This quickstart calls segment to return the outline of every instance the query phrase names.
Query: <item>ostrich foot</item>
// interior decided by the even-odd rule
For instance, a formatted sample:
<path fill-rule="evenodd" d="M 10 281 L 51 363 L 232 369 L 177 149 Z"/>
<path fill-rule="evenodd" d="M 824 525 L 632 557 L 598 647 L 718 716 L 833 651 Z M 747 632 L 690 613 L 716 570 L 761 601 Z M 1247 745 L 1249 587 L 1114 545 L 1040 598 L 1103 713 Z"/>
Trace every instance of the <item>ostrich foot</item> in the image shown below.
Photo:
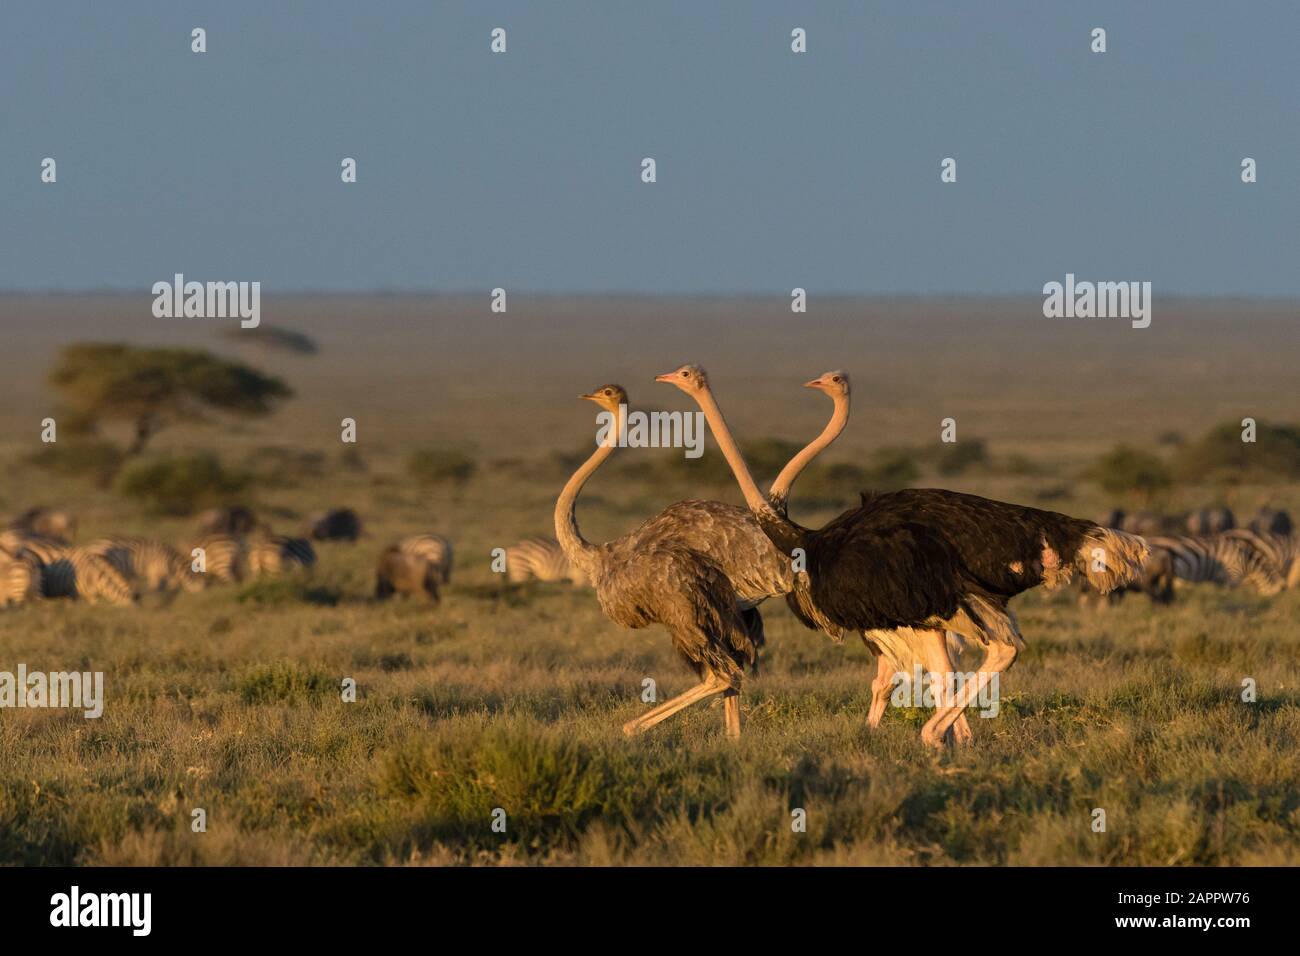
<path fill-rule="evenodd" d="M 692 704 L 711 696 L 731 689 L 731 683 L 720 677 L 712 676 L 696 686 L 656 707 L 639 717 L 625 723 L 622 728 L 625 735 L 632 736 L 645 731 Z"/>

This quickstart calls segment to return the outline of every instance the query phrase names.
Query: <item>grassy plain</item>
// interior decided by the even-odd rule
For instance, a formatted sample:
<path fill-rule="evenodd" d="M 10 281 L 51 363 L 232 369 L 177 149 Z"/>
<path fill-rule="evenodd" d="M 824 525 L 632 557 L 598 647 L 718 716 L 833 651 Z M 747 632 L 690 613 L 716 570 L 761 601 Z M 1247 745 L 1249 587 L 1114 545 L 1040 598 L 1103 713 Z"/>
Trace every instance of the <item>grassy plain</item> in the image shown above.
<path fill-rule="evenodd" d="M 936 757 L 919 744 L 920 710 L 891 709 L 878 732 L 865 727 L 872 661 L 860 645 L 834 646 L 770 601 L 764 670 L 744 693 L 745 737 L 736 745 L 723 740 L 721 708 L 697 707 L 630 742 L 618 728 L 638 711 L 644 677 L 670 695 L 690 683 L 662 631 L 624 632 L 603 619 L 591 592 L 554 584 L 507 588 L 488 568 L 490 550 L 550 529 L 550 511 L 569 462 L 592 442 L 592 409 L 574 396 L 608 380 L 626 384 L 635 402 L 685 409 L 683 397 L 649 379 L 688 359 L 705 364 L 738 435 L 804 441 L 826 420 L 826 400 L 796 386 L 830 367 L 849 369 L 855 384 L 855 417 L 828 462 L 865 463 L 882 448 L 905 448 L 921 470 L 914 484 L 946 486 L 1093 517 L 1119 503 L 1083 476 L 1097 457 L 1122 441 L 1168 458 L 1170 432 L 1192 439 L 1225 420 L 1298 421 L 1293 364 L 1300 338 L 1292 304 L 1194 303 L 1170 307 L 1145 331 L 1103 320 L 1066 324 L 1042 319 L 1037 302 L 816 302 L 811 316 L 791 316 L 780 302 L 512 299 L 508 320 L 474 301 L 407 298 L 269 300 L 263 320 L 312 334 L 322 350 L 311 358 L 268 353 L 218 336 L 210 324 L 150 319 L 147 298 L 3 298 L 0 515 L 43 503 L 76 511 L 83 537 L 142 532 L 180 543 L 192 533 L 192 517 L 161 517 L 80 475 L 54 474 L 29 462 L 56 399 L 41 380 L 60 343 L 90 339 L 205 345 L 283 376 L 298 394 L 271 418 L 172 428 L 159 434 L 149 456 L 204 449 L 257 476 L 246 495 L 277 529 L 296 530 L 315 508 L 353 506 L 368 528 L 359 544 L 325 544 L 312 582 L 233 587 L 122 610 L 54 602 L 0 611 L 0 670 L 103 670 L 109 702 L 99 721 L 56 710 L 0 710 L 0 864 L 539 864 L 1223 864 L 1300 862 L 1300 592 L 1265 600 L 1244 592 L 1188 591 L 1169 609 L 1131 598 L 1115 609 L 1081 610 L 1070 595 L 1029 594 L 1016 603 L 1030 648 L 1003 683 L 1000 716 L 974 720 L 976 747 Z M 578 512 L 588 538 L 610 538 L 683 496 L 740 500 L 711 449 L 696 467 L 661 452 L 625 450 L 590 485 Z M 374 559 L 392 538 L 425 529 L 447 534 L 457 546 L 458 571 L 439 608 L 372 601 Z M 1282 482 L 1229 485 L 1182 482 L 1153 504 L 1172 511 L 1220 501 L 1245 514 L 1264 502 L 1300 514 L 1300 487 Z M 461 448 L 478 463 L 469 483 L 412 484 L 403 466 L 411 451 Z M 954 476 L 937 474 L 930 454 L 945 416 L 957 419 L 959 440 L 983 439 L 989 460 Z M 795 517 L 815 525 L 851 501 L 835 487 L 794 503 Z M 346 455 L 338 437 L 342 417 L 358 420 L 357 452 Z M 340 701 L 342 678 L 356 678 L 359 701 Z M 191 810 L 207 810 L 207 833 L 191 832 Z M 1257 702 L 1240 700 L 1246 677 L 1258 684 Z M 807 811 L 806 833 L 790 828 L 795 808 Z M 494 809 L 506 811 L 506 834 L 491 830 Z M 1106 832 L 1092 830 L 1096 808 L 1106 810 Z"/>

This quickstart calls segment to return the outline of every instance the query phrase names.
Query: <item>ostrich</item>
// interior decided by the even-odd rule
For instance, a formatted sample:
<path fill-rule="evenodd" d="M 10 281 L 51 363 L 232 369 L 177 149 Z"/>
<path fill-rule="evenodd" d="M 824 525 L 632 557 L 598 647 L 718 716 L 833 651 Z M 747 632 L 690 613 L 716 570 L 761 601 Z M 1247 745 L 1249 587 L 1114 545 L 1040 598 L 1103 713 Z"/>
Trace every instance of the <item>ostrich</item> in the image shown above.
<path fill-rule="evenodd" d="M 898 657 L 908 654 L 939 664 L 935 651 L 947 630 L 980 642 L 987 649 L 981 671 L 952 695 L 945 694 L 922 730 L 923 743 L 940 748 L 959 715 L 980 696 L 993 678 L 1015 662 L 1024 642 L 1008 603 L 1011 597 L 1042 583 L 1053 589 L 1067 583 L 1077 566 L 1103 594 L 1138 577 L 1149 549 L 1142 539 L 1068 516 L 938 489 L 911 489 L 883 494 L 862 494 L 862 504 L 817 530 L 802 528 L 775 510 L 759 492 L 699 367 L 690 364 L 656 378 L 685 392 L 701 408 L 750 508 L 765 533 L 784 554 L 803 553 L 808 571 L 799 573 L 788 601 L 806 626 L 870 632 L 871 638 Z"/>
<path fill-rule="evenodd" d="M 582 537 L 576 521 L 576 499 L 588 479 L 614 451 L 626 416 L 627 394 L 621 386 L 607 385 L 579 397 L 592 401 L 613 415 L 617 427 L 567 482 L 556 503 L 554 516 L 556 536 L 568 560 L 583 572 L 594 587 L 603 613 L 614 622 L 635 630 L 658 622 L 670 631 L 675 649 L 697 673 L 701 683 L 623 725 L 626 735 L 641 733 L 694 703 L 721 693 L 724 698 L 724 725 L 728 737 L 740 736 L 739 694 L 745 667 L 753 664 L 757 651 L 740 609 L 740 601 L 730 579 L 711 557 L 673 540 L 641 541 L 636 532 L 597 546 Z"/>
<path fill-rule="evenodd" d="M 712 501 L 690 500 L 673 504 L 619 540 L 628 552 L 667 547 L 683 547 L 708 559 L 723 572 L 736 594 L 737 607 L 756 652 L 764 643 L 762 619 L 756 606 L 767 598 L 789 593 L 795 584 L 789 560 L 773 546 L 747 508 Z M 834 414 L 819 435 L 786 464 L 768 491 L 772 505 L 783 513 L 790 489 L 804 468 L 844 430 L 849 414 L 849 382 L 846 373 L 832 370 L 804 385 L 822 391 L 834 400 Z M 894 674 L 911 658 L 887 652 L 864 636 L 864 642 L 879 655 L 878 674 L 873 684 L 869 726 L 878 726 L 885 709 Z M 942 641 L 938 647 L 928 647 L 926 662 L 932 671 L 946 673 L 953 669 Z M 613 396 L 603 395 L 604 388 L 588 396 L 612 413 L 621 400 L 625 410 L 626 394 L 613 385 L 605 387 L 617 391 Z M 964 713 L 954 729 L 959 739 L 968 739 L 970 732 Z M 650 728 L 657 720 L 643 725 L 633 721 L 625 728 L 630 734 Z M 587 572 L 564 551 L 573 568 L 583 575 Z M 842 639 L 842 630 L 832 629 L 833 638 Z M 757 654 L 750 666 L 757 669 Z M 737 703 L 728 696 L 728 707 Z"/>
<path fill-rule="evenodd" d="M 919 662 L 932 675 L 931 682 L 937 682 L 941 676 L 954 671 L 947 640 L 943 635 L 926 634 L 916 649 L 919 655 L 915 656 L 895 642 L 873 640 L 868 632 L 860 631 L 862 642 L 877 657 L 877 674 L 871 685 L 871 699 L 867 721 L 869 727 L 877 728 L 883 718 L 895 675 L 901 672 L 910 673 L 915 662 Z M 832 418 L 821 434 L 787 464 L 769 490 L 768 499 L 774 510 L 783 518 L 787 517 L 789 491 L 798 475 L 846 428 L 850 409 L 850 381 L 846 372 L 836 370 L 824 373 L 818 378 L 805 383 L 803 387 L 817 389 L 827 395 L 834 402 Z M 952 735 L 960 744 L 974 739 L 964 711 L 952 726 Z M 844 629 L 824 620 L 817 626 L 838 643 L 843 641 Z"/>

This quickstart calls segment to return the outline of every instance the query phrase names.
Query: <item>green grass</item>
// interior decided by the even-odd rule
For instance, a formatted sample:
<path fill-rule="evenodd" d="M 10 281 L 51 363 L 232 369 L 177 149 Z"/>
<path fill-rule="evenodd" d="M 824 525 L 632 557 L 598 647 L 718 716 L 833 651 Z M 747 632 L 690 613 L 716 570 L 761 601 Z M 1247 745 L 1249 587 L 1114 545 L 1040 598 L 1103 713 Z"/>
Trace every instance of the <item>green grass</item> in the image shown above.
<path fill-rule="evenodd" d="M 1021 602 L 1029 650 L 1003 683 L 1000 716 L 975 718 L 976 748 L 935 756 L 919 744 L 920 710 L 893 710 L 875 733 L 864 725 L 872 663 L 860 646 L 835 647 L 771 603 L 764 674 L 746 687 L 742 741 L 723 739 L 721 709 L 702 704 L 631 741 L 619 726 L 641 710 L 641 680 L 652 676 L 666 696 L 691 683 L 660 631 L 621 632 L 603 620 L 590 592 L 535 586 L 521 603 L 481 581 L 450 588 L 440 609 L 371 602 L 354 592 L 333 606 L 293 600 L 237 605 L 236 589 L 181 596 L 169 606 L 123 611 L 50 603 L 5 613 L 6 660 L 42 669 L 82 667 L 106 672 L 108 705 L 95 722 L 61 711 L 4 711 L 0 724 L 0 863 L 440 863 L 815 864 L 1227 864 L 1300 862 L 1300 690 L 1296 669 L 1298 593 L 1269 602 L 1210 590 L 1159 610 L 1139 598 L 1107 611 L 1080 611 L 1066 598 L 1033 595 Z M 330 566 L 365 558 L 361 548 L 340 546 L 324 554 Z M 339 689 L 347 676 L 357 680 L 359 699 L 345 704 Z M 190 832 L 190 812 L 207 810 L 208 832 Z M 1259 685 L 1256 704 L 1239 699 L 1246 676 Z M 1093 809 L 1106 810 L 1107 832 L 1091 831 Z M 806 810 L 806 832 L 790 829 L 794 809 Z M 505 812 L 506 832 L 492 830 L 497 808 Z"/>
<path fill-rule="evenodd" d="M 761 676 L 745 686 L 742 740 L 724 740 L 720 706 L 698 705 L 632 741 L 619 728 L 643 710 L 642 680 L 654 678 L 662 700 L 692 683 L 662 630 L 622 631 L 603 618 L 592 593 L 562 585 L 507 588 L 488 570 L 491 550 L 550 530 L 553 500 L 567 476 L 560 452 L 592 448 L 593 411 L 573 396 L 605 381 L 624 381 L 638 403 L 685 407 L 649 377 L 701 350 L 740 438 L 780 451 L 822 428 L 828 408 L 796 384 L 840 363 L 856 376 L 854 421 L 825 459 L 826 475 L 871 468 L 882 448 L 910 448 L 923 475 L 916 481 L 1094 517 L 1120 503 L 1080 476 L 1116 442 L 1147 448 L 1163 432 L 1196 437 L 1245 408 L 1265 421 L 1293 419 L 1287 348 L 1259 349 L 1297 334 L 1288 312 L 1252 336 L 1237 322 L 1172 320 L 1144 337 L 994 318 L 992 304 L 844 307 L 842 324 L 811 323 L 790 334 L 788 307 L 694 305 L 687 339 L 657 324 L 679 355 L 634 357 L 636 339 L 607 339 L 611 313 L 657 323 L 664 305 L 569 304 L 488 333 L 477 300 L 429 327 L 427 302 L 366 305 L 330 300 L 296 307 L 321 354 L 257 358 L 301 395 L 269 418 L 163 430 L 148 454 L 171 458 L 215 451 L 222 465 L 253 476 L 244 493 L 278 531 L 298 533 L 313 510 L 352 506 L 366 525 L 358 544 L 322 544 L 312 577 L 227 587 L 125 610 L 51 602 L 0 612 L 0 670 L 103 670 L 108 703 L 99 721 L 64 711 L 0 710 L 0 864 L 1268 864 L 1300 863 L 1300 592 L 1269 600 L 1214 589 L 1187 593 L 1166 609 L 1136 597 L 1113 609 L 1080 610 L 1068 596 L 1028 595 L 1015 603 L 1029 648 L 1003 682 L 999 717 L 972 720 L 976 747 L 937 756 L 920 745 L 921 710 L 890 710 L 878 731 L 865 726 L 873 661 L 859 644 L 836 645 L 797 624 L 779 601 L 764 606 L 769 641 Z M 49 404 L 38 379 L 64 337 L 151 334 L 130 301 L 89 306 L 60 298 L 23 327 L 7 371 L 0 516 L 42 503 L 76 512 L 84 541 L 109 533 L 157 535 L 177 545 L 194 536 L 193 518 L 153 513 L 94 482 L 100 452 L 67 462 L 40 455 L 37 411 Z M 584 534 L 606 541 L 683 496 L 739 498 L 711 448 L 698 468 L 658 450 L 620 452 L 590 483 L 579 506 Z M 458 570 L 440 605 L 372 601 L 375 558 L 395 538 L 427 530 L 455 542 Z M 1264 502 L 1300 513 L 1300 487 L 1276 480 L 1223 488 L 1176 483 L 1159 503 L 1172 512 L 1222 500 L 1243 516 Z M 417 448 L 474 448 L 473 480 L 413 483 L 406 462 Z M 938 423 L 949 414 L 984 442 L 988 460 L 944 478 Z M 855 480 L 795 489 L 793 517 L 814 527 L 856 499 Z M 368 309 L 379 346 L 358 354 L 356 318 Z M 915 331 L 943 308 L 962 312 L 942 336 Z M 338 442 L 341 418 L 359 421 L 359 445 Z M 191 832 L 193 809 L 207 811 L 207 833 Z M 734 336 L 710 309 L 737 312 Z M 1255 704 L 1240 700 L 1246 677 L 1259 686 Z M 806 811 L 806 832 L 791 831 L 792 810 Z M 341 699 L 344 679 L 357 681 L 356 703 Z M 1106 832 L 1092 832 L 1093 810 L 1106 810 Z M 505 811 L 506 832 L 492 830 L 495 810 Z"/>

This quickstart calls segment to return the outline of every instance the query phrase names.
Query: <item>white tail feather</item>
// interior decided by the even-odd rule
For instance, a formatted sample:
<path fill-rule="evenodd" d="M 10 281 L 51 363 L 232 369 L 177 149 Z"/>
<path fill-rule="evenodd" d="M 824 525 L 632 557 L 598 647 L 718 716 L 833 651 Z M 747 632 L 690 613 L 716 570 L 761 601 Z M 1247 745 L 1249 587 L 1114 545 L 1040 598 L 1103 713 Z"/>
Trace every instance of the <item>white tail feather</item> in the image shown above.
<path fill-rule="evenodd" d="M 1114 529 L 1098 527 L 1088 534 L 1075 556 L 1075 566 L 1082 571 L 1093 588 L 1103 594 L 1139 580 L 1150 551 L 1149 544 L 1141 537 Z"/>

